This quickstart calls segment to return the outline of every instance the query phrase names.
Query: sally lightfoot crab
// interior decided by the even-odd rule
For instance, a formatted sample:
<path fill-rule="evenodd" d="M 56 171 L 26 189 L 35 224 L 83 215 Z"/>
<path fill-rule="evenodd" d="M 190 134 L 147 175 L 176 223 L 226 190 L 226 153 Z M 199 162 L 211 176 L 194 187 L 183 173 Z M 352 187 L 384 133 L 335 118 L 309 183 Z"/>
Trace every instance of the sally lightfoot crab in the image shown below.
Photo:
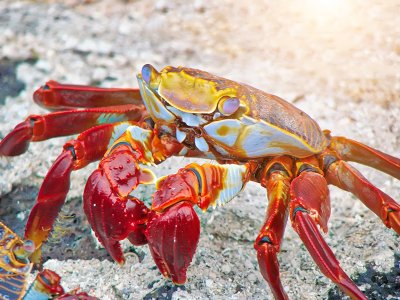
<path fill-rule="evenodd" d="M 331 136 L 329 131 L 322 131 L 316 122 L 303 112 L 277 96 L 271 95 L 244 84 L 218 77 L 203 71 L 181 67 L 167 67 L 159 72 L 150 65 L 145 65 L 137 76 L 140 89 L 105 89 L 86 86 L 64 85 L 51 81 L 35 92 L 34 99 L 38 104 L 55 112 L 45 115 L 31 115 L 0 142 L 0 154 L 6 156 L 19 155 L 26 151 L 31 141 L 39 141 L 58 136 L 80 133 L 77 139 L 68 142 L 46 176 L 28 220 L 25 236 L 37 245 L 33 260 L 38 261 L 40 257 L 40 246 L 47 238 L 68 191 L 70 173 L 100 159 L 99 167 L 88 179 L 83 196 L 85 213 L 98 239 L 118 264 L 125 261 L 119 242 L 127 237 L 133 245 L 148 244 L 155 262 L 162 274 L 178 285 L 186 282 L 186 273 L 196 249 L 200 232 L 199 220 L 193 208 L 195 204 L 204 211 L 209 207 L 221 205 L 231 200 L 242 190 L 248 181 L 256 181 L 266 188 L 269 201 L 265 221 L 254 243 L 261 272 L 268 283 L 276 299 L 288 299 L 281 282 L 277 257 L 288 218 L 321 271 L 353 299 L 367 299 L 343 270 L 318 229 L 327 232 L 330 207 L 328 184 L 332 184 L 355 195 L 380 218 L 385 225 L 400 234 L 400 205 L 373 185 L 345 161 L 352 161 L 367 165 L 400 179 L 400 160 L 358 142 L 342 137 Z M 142 166 L 158 164 L 174 155 L 214 159 L 219 163 L 191 164 L 171 175 L 158 179 L 150 208 L 132 194 L 139 184 L 148 184 L 155 181 L 153 173 Z"/>
<path fill-rule="evenodd" d="M 27 287 L 28 278 L 33 266 L 28 257 L 36 250 L 33 242 L 29 240 L 22 241 L 18 235 L 5 225 L 4 223 L 0 222 L 0 300 L 35 300 L 46 299 L 69 300 L 97 300 L 98 298 L 90 296 L 85 292 L 79 292 L 79 287 L 69 292 L 65 292 L 64 288 L 60 284 L 61 278 L 57 273 L 49 269 L 45 269 L 37 273 L 35 280 Z"/>

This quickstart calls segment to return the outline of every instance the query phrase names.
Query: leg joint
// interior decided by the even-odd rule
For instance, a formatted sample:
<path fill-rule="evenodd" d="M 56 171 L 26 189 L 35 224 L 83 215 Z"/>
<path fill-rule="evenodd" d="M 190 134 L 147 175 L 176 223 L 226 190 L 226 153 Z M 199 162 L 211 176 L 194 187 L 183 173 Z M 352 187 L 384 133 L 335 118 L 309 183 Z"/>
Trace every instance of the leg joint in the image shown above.
<path fill-rule="evenodd" d="M 309 213 L 309 211 L 305 209 L 305 208 L 301 206 L 298 206 L 293 209 L 292 217 L 293 221 L 295 217 L 298 212 L 304 212 Z"/>
<path fill-rule="evenodd" d="M 75 149 L 71 144 L 69 147 L 68 145 L 65 149 L 66 151 L 70 151 L 74 160 L 77 160 L 77 157 Z"/>
<path fill-rule="evenodd" d="M 130 143 L 125 141 L 121 141 L 116 143 L 108 150 L 108 154 L 113 153 L 111 152 L 120 146 L 124 145 L 131 149 L 134 153 L 135 151 Z"/>
<path fill-rule="evenodd" d="M 328 169 L 329 169 L 331 165 L 339 160 L 336 156 L 328 154 L 329 155 L 324 155 L 322 161 L 323 165 L 323 169 L 324 173 L 326 173 Z"/>
<path fill-rule="evenodd" d="M 273 245 L 272 241 L 271 240 L 268 236 L 264 236 L 256 243 L 259 245 L 261 245 L 267 243 Z"/>
<path fill-rule="evenodd" d="M 305 163 L 301 165 L 297 172 L 297 176 L 303 172 L 308 172 L 321 173 L 319 169 L 316 167 L 310 164 L 306 163 Z"/>

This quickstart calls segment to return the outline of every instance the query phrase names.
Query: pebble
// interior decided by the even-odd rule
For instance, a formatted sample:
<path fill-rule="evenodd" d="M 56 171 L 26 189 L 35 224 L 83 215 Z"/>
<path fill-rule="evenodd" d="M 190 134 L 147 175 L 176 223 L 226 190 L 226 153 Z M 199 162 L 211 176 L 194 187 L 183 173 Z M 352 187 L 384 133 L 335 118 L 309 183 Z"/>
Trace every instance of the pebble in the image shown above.
<path fill-rule="evenodd" d="M 210 288 L 210 286 L 211 288 L 213 284 L 213 280 L 209 279 L 206 279 L 206 286 Z"/>
<path fill-rule="evenodd" d="M 224 264 L 221 268 L 221 272 L 225 274 L 229 274 L 231 272 L 231 268 L 228 264 Z"/>

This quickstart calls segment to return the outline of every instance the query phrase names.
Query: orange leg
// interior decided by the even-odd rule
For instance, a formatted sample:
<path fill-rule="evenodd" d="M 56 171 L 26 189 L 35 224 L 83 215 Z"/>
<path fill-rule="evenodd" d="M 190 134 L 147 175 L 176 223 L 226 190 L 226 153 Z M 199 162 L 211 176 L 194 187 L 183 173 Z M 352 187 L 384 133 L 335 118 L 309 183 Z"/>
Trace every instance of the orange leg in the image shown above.
<path fill-rule="evenodd" d="M 324 275 L 331 279 L 342 290 L 353 299 L 367 299 L 354 283 L 343 270 L 331 249 L 325 241 L 317 228 L 317 223 L 327 233 L 327 224 L 330 214 L 330 207 L 329 192 L 326 181 L 318 168 L 314 172 L 308 168 L 304 168 L 307 170 L 302 172 L 292 181 L 290 189 L 291 200 L 290 205 L 290 215 L 293 227 L 300 237 L 316 263 Z"/>
<path fill-rule="evenodd" d="M 329 148 L 337 153 L 340 159 L 347 161 L 352 161 L 360 163 L 369 166 L 386 173 L 400 180 L 400 159 L 389 155 L 365 145 L 359 142 L 343 137 L 331 137 L 331 143 Z"/>
<path fill-rule="evenodd" d="M 289 191 L 291 176 L 292 162 L 290 158 L 286 157 L 280 157 L 271 161 L 266 167 L 263 172 L 261 183 L 267 189 L 269 202 L 267 210 L 265 222 L 253 246 L 257 251 L 257 256 L 260 270 L 264 278 L 268 283 L 274 295 L 275 299 L 289 299 L 281 283 L 280 278 L 279 265 L 277 255 L 279 251 L 288 217 Z"/>
<path fill-rule="evenodd" d="M 354 168 L 345 162 L 340 160 L 330 165 L 325 175 L 328 183 L 350 192 L 360 199 L 367 207 L 380 217 L 383 222 L 388 228 L 393 228 L 400 236 L 400 205 L 389 196 L 374 186 Z"/>

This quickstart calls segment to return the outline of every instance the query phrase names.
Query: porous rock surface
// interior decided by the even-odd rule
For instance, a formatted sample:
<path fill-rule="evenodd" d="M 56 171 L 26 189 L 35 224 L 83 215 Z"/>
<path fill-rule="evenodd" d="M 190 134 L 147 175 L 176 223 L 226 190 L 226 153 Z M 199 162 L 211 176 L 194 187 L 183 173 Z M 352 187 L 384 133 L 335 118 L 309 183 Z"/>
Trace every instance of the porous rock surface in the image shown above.
<path fill-rule="evenodd" d="M 116 0 L 94 1 L 24 1 L 2 0 L 0 4 L 0 61 L 7 66 L 12 66 L 0 88 L 5 94 L 0 102 L 0 139 L 29 114 L 46 112 L 33 104 L 32 92 L 49 79 L 70 83 L 122 87 L 137 86 L 135 75 L 146 62 L 160 68 L 168 65 L 182 65 L 201 69 L 251 85 L 282 97 L 294 103 L 335 135 L 344 135 L 400 157 L 400 28 L 399 1 L 267 1 L 216 1 L 152 0 L 142 1 Z M 80 209 L 82 192 L 86 179 L 96 166 L 92 165 L 73 174 L 71 190 L 63 213 L 73 219 L 67 226 L 44 250 L 45 266 L 58 272 L 66 289 L 80 288 L 103 299 L 273 299 L 270 291 L 259 272 L 253 242 L 262 223 L 267 202 L 264 190 L 255 184 L 249 184 L 243 192 L 226 206 L 201 216 L 202 232 L 196 255 L 188 272 L 188 282 L 182 287 L 174 287 L 162 278 L 145 246 L 134 250 L 126 243 L 127 263 L 121 267 L 111 261 L 102 248 L 97 250 L 86 220 Z M 400 299 L 399 238 L 353 196 L 331 187 L 332 216 L 329 223 L 330 231 L 325 237 L 343 267 L 370 299 Z M 26 154 L 13 158 L 0 158 L 0 217 L 21 234 L 32 204 L 44 176 L 68 137 L 32 144 Z M 321 274 L 289 224 L 279 257 L 282 282 L 291 299 L 340 299 L 345 298 L 330 281 Z M 400 199 L 400 182 L 379 172 L 360 166 L 363 174 L 395 199 Z M 183 158 L 173 158 L 155 169 L 157 175 L 170 174 L 189 162 Z M 21 91 L 18 95 L 5 91 L 12 83 Z"/>

